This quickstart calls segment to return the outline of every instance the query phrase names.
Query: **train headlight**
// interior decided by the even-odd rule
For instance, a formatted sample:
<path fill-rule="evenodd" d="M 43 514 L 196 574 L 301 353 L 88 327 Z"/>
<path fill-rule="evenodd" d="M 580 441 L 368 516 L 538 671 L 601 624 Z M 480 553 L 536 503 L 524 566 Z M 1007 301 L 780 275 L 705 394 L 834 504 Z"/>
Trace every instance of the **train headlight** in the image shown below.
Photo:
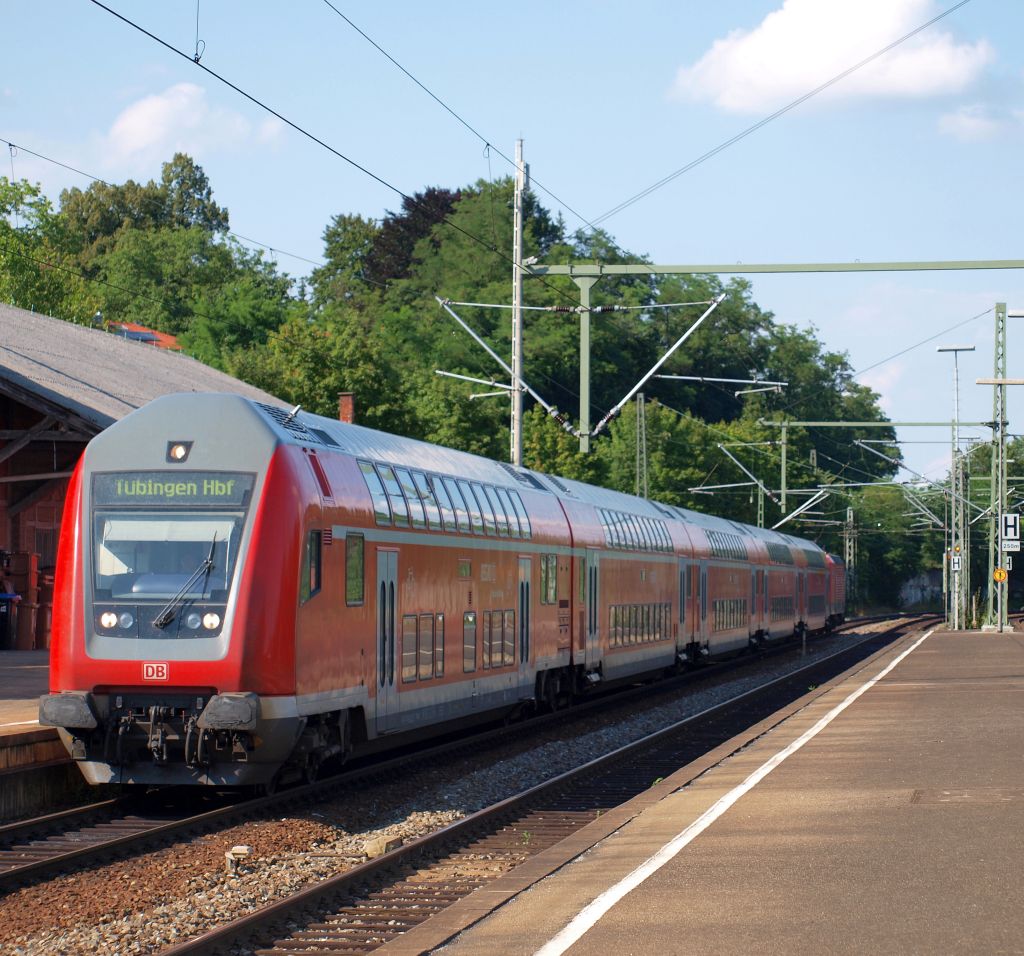
<path fill-rule="evenodd" d="M 203 616 L 202 622 L 204 627 L 208 630 L 215 630 L 221 626 L 221 618 L 219 614 L 213 612 L 209 612 Z"/>
<path fill-rule="evenodd" d="M 113 611 L 108 611 L 100 614 L 100 623 L 103 628 L 107 629 L 111 629 L 117 626 L 118 620 L 117 616 Z"/>
<path fill-rule="evenodd" d="M 126 611 L 121 613 L 117 618 L 117 622 L 121 628 L 126 629 L 126 630 L 132 628 L 135 622 L 132 614 Z"/>
<path fill-rule="evenodd" d="M 193 612 L 187 615 L 184 620 L 185 626 L 192 630 L 195 630 L 199 628 L 203 618 L 197 613 Z"/>

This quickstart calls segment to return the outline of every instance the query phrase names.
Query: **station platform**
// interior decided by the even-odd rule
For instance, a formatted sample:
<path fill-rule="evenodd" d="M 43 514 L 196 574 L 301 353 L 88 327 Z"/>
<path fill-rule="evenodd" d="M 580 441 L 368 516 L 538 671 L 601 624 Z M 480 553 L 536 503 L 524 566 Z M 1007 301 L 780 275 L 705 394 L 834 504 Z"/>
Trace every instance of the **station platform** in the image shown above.
<path fill-rule="evenodd" d="M 61 806 L 82 794 L 81 776 L 70 760 L 53 727 L 40 727 L 37 720 L 39 696 L 47 692 L 49 673 L 49 650 L 0 651 L 0 819 L 45 812 L 49 806 Z"/>
<path fill-rule="evenodd" d="M 863 953 L 1024 953 L 1024 882 L 1020 878 L 1024 847 L 1024 639 L 1018 634 L 952 633 L 938 630 L 913 632 L 837 679 L 676 774 L 574 836 L 572 852 L 554 847 L 448 910 L 454 925 L 471 926 L 453 939 L 428 921 L 382 951 L 553 956 L 568 954 Z"/>

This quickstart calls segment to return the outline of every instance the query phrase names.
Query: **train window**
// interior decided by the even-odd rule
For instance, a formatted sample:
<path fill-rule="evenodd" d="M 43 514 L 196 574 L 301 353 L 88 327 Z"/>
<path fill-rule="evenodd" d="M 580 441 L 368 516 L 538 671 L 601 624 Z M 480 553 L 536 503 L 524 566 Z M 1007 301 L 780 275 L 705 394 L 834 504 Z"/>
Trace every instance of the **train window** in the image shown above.
<path fill-rule="evenodd" d="M 504 611 L 503 617 L 502 634 L 502 662 L 503 666 L 510 666 L 515 664 L 515 613 L 514 609 L 509 609 Z"/>
<path fill-rule="evenodd" d="M 510 537 L 522 537 L 518 516 L 515 510 L 510 497 L 506 489 L 500 488 L 494 489 L 505 512 L 508 521 Z"/>
<path fill-rule="evenodd" d="M 540 555 L 540 600 L 542 604 L 557 604 L 557 555 Z"/>
<path fill-rule="evenodd" d="M 434 646 L 435 642 L 434 623 L 434 616 L 430 614 L 421 614 L 419 622 L 418 656 L 419 662 L 418 676 L 420 681 L 429 679 L 434 676 Z"/>
<path fill-rule="evenodd" d="M 685 575 L 682 567 L 679 571 L 679 623 L 684 625 L 686 613 L 686 600 L 687 596 Z"/>
<path fill-rule="evenodd" d="M 439 481 L 448 493 L 456 516 L 458 530 L 466 533 L 473 531 L 467 503 L 464 500 L 459 486 L 455 479 L 444 478 Z"/>
<path fill-rule="evenodd" d="M 633 529 L 637 546 L 639 549 L 649 549 L 649 544 L 647 540 L 647 536 L 640 517 L 634 515 L 630 515 L 629 520 Z"/>
<path fill-rule="evenodd" d="M 642 536 L 642 543 L 644 548 L 649 551 L 655 550 L 656 544 L 655 537 L 652 526 L 649 519 L 640 515 L 636 520 L 639 524 Z"/>
<path fill-rule="evenodd" d="M 377 469 L 387 494 L 391 507 L 395 526 L 408 526 L 410 522 L 407 503 L 393 469 L 389 465 L 378 464 Z"/>
<path fill-rule="evenodd" d="M 430 530 L 441 530 L 443 526 L 439 506 L 433 491 L 428 484 L 426 476 L 421 472 L 415 470 L 412 474 L 418 495 L 422 502 Z"/>
<path fill-rule="evenodd" d="M 412 477 L 407 468 L 395 468 L 395 472 L 407 501 L 412 520 L 413 527 L 422 528 L 426 527 L 426 520 L 423 506 L 417 490 L 414 485 Z"/>
<path fill-rule="evenodd" d="M 346 606 L 358 606 L 364 604 L 364 584 L 365 580 L 364 565 L 364 535 L 348 533 L 345 540 L 346 556 Z"/>
<path fill-rule="evenodd" d="M 416 614 L 402 616 L 402 681 L 406 683 L 415 681 L 417 677 L 417 639 L 418 623 Z"/>
<path fill-rule="evenodd" d="M 358 463 L 371 496 L 377 524 L 388 525 L 392 523 L 391 511 L 387 495 L 379 477 L 370 462 L 360 461 Z"/>
<path fill-rule="evenodd" d="M 300 587 L 300 603 L 304 603 L 321 590 L 322 550 L 321 544 L 322 536 L 320 531 L 310 531 L 307 537 L 303 557 L 302 579 Z"/>
<path fill-rule="evenodd" d="M 617 646 L 617 606 L 613 605 L 609 607 L 609 624 L 608 629 L 609 641 L 609 645 L 613 647 Z"/>
<path fill-rule="evenodd" d="M 458 479 L 457 484 L 465 503 L 472 522 L 472 531 L 477 534 L 484 534 L 484 520 L 477 501 L 469 482 L 462 479 Z"/>
<path fill-rule="evenodd" d="M 504 508 L 498 497 L 496 489 L 489 485 L 482 486 L 494 514 L 498 535 L 504 537 L 509 537 L 509 526 L 507 516 L 505 513 Z"/>
<path fill-rule="evenodd" d="M 530 539 L 532 535 L 532 531 L 529 516 L 523 504 L 518 492 L 515 490 L 509 490 L 508 494 L 518 515 L 521 535 L 526 539 Z"/>
<path fill-rule="evenodd" d="M 609 512 L 609 530 L 612 546 L 618 548 L 623 547 L 622 536 L 620 531 L 619 516 L 616 512 Z"/>
<path fill-rule="evenodd" d="M 604 509 L 597 509 L 599 518 L 606 543 L 609 547 L 612 544 L 610 526 L 611 523 L 609 513 Z"/>
<path fill-rule="evenodd" d="M 492 647 L 496 636 L 500 642 L 500 612 L 483 611 L 483 643 L 482 666 L 485 670 L 492 666 Z"/>
<path fill-rule="evenodd" d="M 463 622 L 463 668 L 465 673 L 473 673 L 476 669 L 476 612 L 465 612 Z"/>
<path fill-rule="evenodd" d="M 440 678 L 444 676 L 445 639 L 444 614 L 436 614 L 435 640 L 434 663 L 434 676 Z"/>
<path fill-rule="evenodd" d="M 478 482 L 471 482 L 470 486 L 475 494 L 480 507 L 480 512 L 482 515 L 486 534 L 492 535 L 496 534 L 496 522 L 493 510 L 487 498 L 482 485 Z"/>
<path fill-rule="evenodd" d="M 436 500 L 440 513 L 444 529 L 455 532 L 458 528 L 456 520 L 454 506 L 450 498 L 448 491 L 440 477 L 434 476 L 427 476 L 426 480 Z"/>

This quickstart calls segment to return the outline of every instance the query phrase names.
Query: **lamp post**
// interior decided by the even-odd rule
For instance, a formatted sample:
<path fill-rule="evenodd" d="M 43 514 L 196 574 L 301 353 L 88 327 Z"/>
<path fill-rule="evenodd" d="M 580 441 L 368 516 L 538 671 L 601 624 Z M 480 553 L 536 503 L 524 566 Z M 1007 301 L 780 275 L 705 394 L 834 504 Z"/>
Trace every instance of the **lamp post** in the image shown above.
<path fill-rule="evenodd" d="M 965 546 L 966 532 L 966 517 L 963 502 L 963 463 L 959 448 L 959 399 L 958 354 L 962 352 L 975 351 L 975 345 L 939 346 L 936 352 L 951 352 L 954 357 L 954 412 L 952 426 L 951 485 L 951 521 L 950 548 L 948 558 L 950 565 L 951 594 L 950 606 L 947 616 L 947 626 L 956 631 L 964 628 L 966 615 L 969 575 L 969 554 Z"/>

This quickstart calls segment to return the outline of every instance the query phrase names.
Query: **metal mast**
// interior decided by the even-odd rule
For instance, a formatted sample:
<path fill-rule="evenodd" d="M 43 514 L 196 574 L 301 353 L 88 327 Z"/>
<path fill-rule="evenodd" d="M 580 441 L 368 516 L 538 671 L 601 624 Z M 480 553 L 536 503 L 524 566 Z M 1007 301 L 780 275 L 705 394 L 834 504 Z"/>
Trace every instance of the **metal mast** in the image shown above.
<path fill-rule="evenodd" d="M 938 346 L 937 352 L 951 352 L 954 357 L 954 412 L 952 426 L 952 446 L 950 480 L 951 484 L 951 535 L 949 560 L 951 565 L 951 608 L 947 623 L 954 632 L 965 628 L 968 588 L 967 588 L 969 555 L 965 546 L 966 532 L 966 513 L 964 497 L 964 464 L 959 445 L 959 390 L 958 357 L 960 352 L 976 350 L 974 345 Z"/>
<path fill-rule="evenodd" d="M 646 431 L 645 402 L 644 393 L 640 392 L 636 398 L 636 406 L 637 418 L 636 427 L 637 431 L 636 440 L 636 495 L 647 499 L 649 493 L 648 488 Z"/>
<path fill-rule="evenodd" d="M 994 383 L 993 395 L 992 444 L 989 525 L 989 555 L 988 594 L 986 619 L 989 626 L 995 626 L 1001 631 L 1004 623 L 1003 586 L 994 579 L 996 569 L 1003 566 L 999 528 L 1000 517 L 1005 508 L 1005 447 L 1006 399 L 1003 385 Z M 995 307 L 995 330 L 993 379 L 997 382 L 1004 380 L 1006 375 L 1006 303 L 997 303 Z"/>

